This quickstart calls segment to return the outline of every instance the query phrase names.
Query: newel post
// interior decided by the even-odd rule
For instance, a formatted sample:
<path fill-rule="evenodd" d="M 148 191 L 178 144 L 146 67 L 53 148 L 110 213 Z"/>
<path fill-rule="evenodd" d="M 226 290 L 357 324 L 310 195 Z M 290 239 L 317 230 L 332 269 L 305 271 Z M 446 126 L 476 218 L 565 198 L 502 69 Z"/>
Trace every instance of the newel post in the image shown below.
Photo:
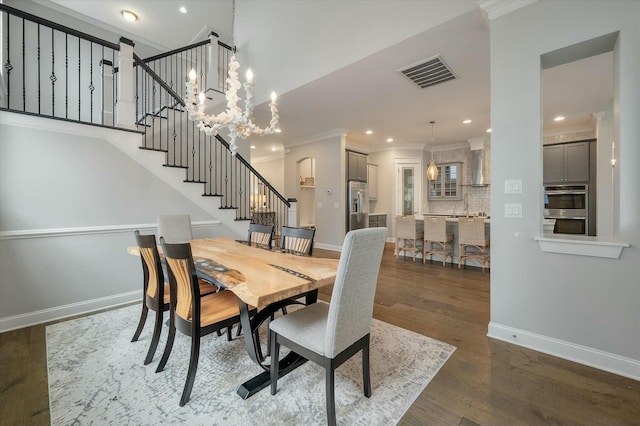
<path fill-rule="evenodd" d="M 116 127 L 135 129 L 136 118 L 135 95 L 135 86 L 133 53 L 134 43 L 130 40 L 120 37 L 120 49 L 118 59 L 118 86 L 117 97 L 116 120 Z"/>
<path fill-rule="evenodd" d="M 289 198 L 288 201 L 290 205 L 287 212 L 287 226 L 294 227 L 299 227 L 299 219 L 297 205 L 297 199 L 293 198 Z"/>

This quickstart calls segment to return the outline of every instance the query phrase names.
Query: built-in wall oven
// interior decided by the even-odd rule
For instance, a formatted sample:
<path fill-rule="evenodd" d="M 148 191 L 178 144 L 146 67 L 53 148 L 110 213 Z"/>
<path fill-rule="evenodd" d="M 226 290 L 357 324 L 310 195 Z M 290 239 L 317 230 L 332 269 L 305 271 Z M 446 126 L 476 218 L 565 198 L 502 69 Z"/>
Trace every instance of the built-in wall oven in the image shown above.
<path fill-rule="evenodd" d="M 569 234 L 588 235 L 589 229 L 589 196 L 588 185 L 555 185 L 551 186 L 545 186 L 544 193 L 544 215 L 545 219 L 555 219 L 554 234 Z"/>

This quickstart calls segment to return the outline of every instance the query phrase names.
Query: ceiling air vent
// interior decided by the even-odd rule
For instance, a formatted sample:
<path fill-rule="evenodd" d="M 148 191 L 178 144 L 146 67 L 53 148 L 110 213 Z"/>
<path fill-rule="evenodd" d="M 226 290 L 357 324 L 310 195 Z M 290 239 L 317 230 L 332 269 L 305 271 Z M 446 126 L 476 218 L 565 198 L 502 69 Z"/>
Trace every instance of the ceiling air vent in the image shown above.
<path fill-rule="evenodd" d="M 457 78 L 449 66 L 445 63 L 443 59 L 438 55 L 399 71 L 419 87 L 424 88 L 452 80 Z"/>

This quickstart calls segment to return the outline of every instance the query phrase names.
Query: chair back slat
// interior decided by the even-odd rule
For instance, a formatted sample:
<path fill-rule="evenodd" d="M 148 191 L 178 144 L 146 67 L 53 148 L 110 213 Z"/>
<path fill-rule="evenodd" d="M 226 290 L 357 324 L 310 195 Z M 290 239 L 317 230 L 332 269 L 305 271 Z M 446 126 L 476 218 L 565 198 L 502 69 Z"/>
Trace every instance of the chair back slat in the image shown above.
<path fill-rule="evenodd" d="M 192 303 L 191 280 L 191 276 L 187 259 L 180 259 L 166 258 L 170 269 L 169 273 L 174 275 L 176 287 L 176 304 L 175 313 L 186 320 L 191 320 L 192 314 L 191 309 Z"/>
<path fill-rule="evenodd" d="M 307 253 L 310 245 L 310 240 L 302 238 L 294 237 L 285 237 L 285 243 L 283 248 L 285 248 L 288 250 L 294 251 L 302 253 Z"/>
<path fill-rule="evenodd" d="M 325 356 L 333 358 L 355 341 L 363 337 L 370 332 L 374 298 L 380 264 L 388 228 L 380 227 L 378 228 L 369 228 L 351 231 L 346 235 L 342 249 L 328 315 L 325 342 Z"/>
<path fill-rule="evenodd" d="M 141 235 L 139 231 L 135 231 L 136 243 L 139 249 L 146 281 L 145 283 L 146 287 L 145 292 L 149 297 L 160 300 L 158 292 L 164 287 L 164 276 L 162 266 L 160 259 L 155 235 Z M 161 296 L 164 298 L 164 294 Z"/>
<path fill-rule="evenodd" d="M 272 245 L 274 226 L 272 225 L 264 225 L 252 223 L 249 226 L 248 236 L 247 240 L 253 243 L 271 246 Z"/>
<path fill-rule="evenodd" d="M 268 245 L 270 240 L 271 240 L 271 234 L 260 233 L 258 232 L 254 232 L 250 234 L 250 242 L 264 245 Z"/>
<path fill-rule="evenodd" d="M 153 249 L 144 247 L 139 247 L 140 253 L 142 258 L 145 263 L 148 270 L 147 290 L 146 292 L 150 297 L 154 298 L 157 296 L 158 286 L 158 271 L 155 264 L 155 260 L 154 256 Z"/>

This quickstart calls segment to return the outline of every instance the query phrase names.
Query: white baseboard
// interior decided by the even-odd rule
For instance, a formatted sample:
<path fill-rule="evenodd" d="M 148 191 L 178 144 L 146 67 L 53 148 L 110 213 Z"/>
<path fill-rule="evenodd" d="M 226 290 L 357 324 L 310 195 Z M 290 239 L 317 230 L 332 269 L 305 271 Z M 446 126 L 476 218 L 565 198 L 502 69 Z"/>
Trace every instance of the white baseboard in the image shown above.
<path fill-rule="evenodd" d="M 314 242 L 314 247 L 327 250 L 340 252 L 342 248 L 341 246 L 327 244 Z"/>
<path fill-rule="evenodd" d="M 491 322 L 488 328 L 487 336 L 493 338 L 572 361 L 636 380 L 640 380 L 640 361 L 611 353 L 542 335 Z"/>
<path fill-rule="evenodd" d="M 77 315 L 85 314 L 108 308 L 113 308 L 141 300 L 142 292 L 139 290 L 134 291 L 76 303 L 51 308 L 4 318 L 0 318 L 0 333 L 3 332 L 44 323 Z"/>

